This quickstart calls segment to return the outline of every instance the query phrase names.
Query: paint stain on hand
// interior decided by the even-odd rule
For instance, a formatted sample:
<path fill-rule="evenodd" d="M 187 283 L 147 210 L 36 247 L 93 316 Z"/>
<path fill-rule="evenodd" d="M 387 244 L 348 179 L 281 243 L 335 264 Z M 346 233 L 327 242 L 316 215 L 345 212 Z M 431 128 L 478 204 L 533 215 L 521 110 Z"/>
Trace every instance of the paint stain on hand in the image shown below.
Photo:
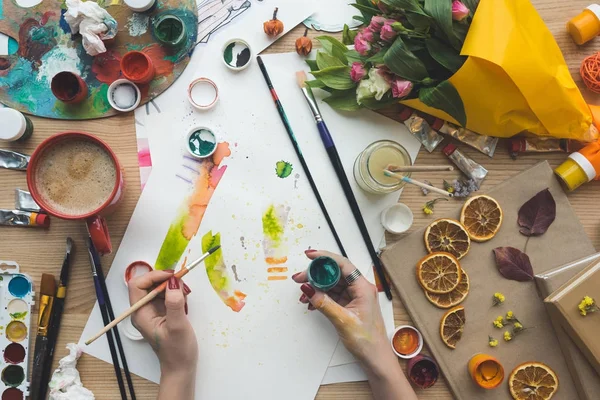
<path fill-rule="evenodd" d="M 293 167 L 291 163 L 282 160 L 282 161 L 277 161 L 275 171 L 276 169 L 276 175 L 280 178 L 284 179 L 290 176 L 293 170 Z"/>

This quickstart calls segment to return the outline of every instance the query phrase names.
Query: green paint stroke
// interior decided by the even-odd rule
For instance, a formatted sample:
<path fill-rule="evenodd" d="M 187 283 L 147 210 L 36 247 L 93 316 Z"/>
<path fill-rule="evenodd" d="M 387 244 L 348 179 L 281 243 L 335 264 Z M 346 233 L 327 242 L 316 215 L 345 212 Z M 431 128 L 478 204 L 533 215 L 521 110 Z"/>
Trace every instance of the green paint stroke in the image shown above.
<path fill-rule="evenodd" d="M 74 104 L 69 104 L 56 100 L 55 105 L 55 109 L 58 115 L 75 117 L 80 119 L 83 118 L 96 118 L 103 115 L 111 109 L 107 94 L 109 85 L 103 83 L 99 88 L 90 89 L 87 99 L 80 103 Z"/>
<path fill-rule="evenodd" d="M 276 173 L 278 177 L 283 179 L 289 177 L 293 171 L 293 167 L 291 163 L 281 160 L 283 161 L 278 161 L 276 164 Z"/>
<path fill-rule="evenodd" d="M 280 243 L 283 237 L 284 227 L 278 218 L 274 204 L 273 206 L 272 204 L 262 216 L 263 231 L 264 235 L 276 243 Z"/>
<path fill-rule="evenodd" d="M 234 49 L 236 43 L 234 42 L 230 44 L 225 48 L 223 56 L 225 61 L 228 65 L 233 65 L 233 47 Z"/>
<path fill-rule="evenodd" d="M 227 276 L 225 276 L 222 269 L 223 263 L 223 256 L 222 249 L 220 248 L 204 260 L 206 272 L 209 280 L 216 291 L 221 291 L 226 290 L 229 282 Z M 202 237 L 202 251 L 205 253 L 212 248 L 221 244 L 221 234 L 212 235 L 212 230 Z"/>
<path fill-rule="evenodd" d="M 22 320 L 27 316 L 28 312 L 26 310 L 25 312 L 21 312 L 11 313 L 10 316 L 13 319 L 18 320 Z"/>
<path fill-rule="evenodd" d="M 162 245 L 155 266 L 156 270 L 165 270 L 174 268 L 188 245 L 189 241 L 183 234 L 185 223 L 188 215 L 184 213 L 174 221 L 169 228 L 168 232 Z"/>

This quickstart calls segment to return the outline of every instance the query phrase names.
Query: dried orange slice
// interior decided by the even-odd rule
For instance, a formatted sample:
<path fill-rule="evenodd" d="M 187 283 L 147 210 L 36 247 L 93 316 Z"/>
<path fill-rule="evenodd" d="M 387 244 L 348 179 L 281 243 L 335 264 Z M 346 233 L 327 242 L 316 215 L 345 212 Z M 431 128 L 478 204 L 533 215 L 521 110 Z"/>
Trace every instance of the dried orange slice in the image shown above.
<path fill-rule="evenodd" d="M 484 242 L 493 238 L 499 230 L 503 220 L 503 213 L 501 208 L 497 201 L 491 197 L 486 195 L 480 195 L 473 197 L 466 201 L 462 209 L 461 214 L 460 221 L 467 231 L 472 240 L 478 242 Z"/>
<path fill-rule="evenodd" d="M 469 278 L 465 271 L 461 269 L 461 281 L 455 289 L 448 293 L 442 294 L 438 294 L 434 293 L 424 290 L 426 296 L 429 301 L 438 307 L 446 309 L 453 307 L 459 304 L 467 297 L 469 290 Z"/>
<path fill-rule="evenodd" d="M 448 253 L 434 253 L 425 257 L 418 262 L 416 269 L 417 278 L 422 287 L 427 291 L 438 294 L 442 294 L 451 292 L 459 285 L 462 276 L 460 264 L 454 256 Z"/>
<path fill-rule="evenodd" d="M 441 320 L 440 327 L 440 334 L 443 341 L 449 348 L 455 349 L 457 344 L 462 337 L 466 320 L 465 311 L 463 306 L 456 306 L 445 313 Z"/>
<path fill-rule="evenodd" d="M 552 369 L 543 363 L 537 362 L 526 362 L 516 367 L 512 372 L 509 378 L 508 382 L 511 395 L 516 400 L 547 400 L 551 399 L 558 389 L 559 384 L 558 377 Z"/>
<path fill-rule="evenodd" d="M 424 237 L 426 247 L 429 253 L 438 252 L 446 252 L 451 254 L 459 260 L 466 255 L 470 247 L 470 239 L 469 235 L 463 226 L 457 221 L 450 219 L 439 219 L 430 224 L 425 231 Z"/>

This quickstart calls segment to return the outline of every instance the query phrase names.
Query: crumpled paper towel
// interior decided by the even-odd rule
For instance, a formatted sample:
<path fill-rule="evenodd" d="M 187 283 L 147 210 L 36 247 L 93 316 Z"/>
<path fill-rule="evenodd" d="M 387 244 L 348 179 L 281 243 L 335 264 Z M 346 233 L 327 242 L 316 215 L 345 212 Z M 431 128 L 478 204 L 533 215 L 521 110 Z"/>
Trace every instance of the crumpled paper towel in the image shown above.
<path fill-rule="evenodd" d="M 49 385 L 50 391 L 49 400 L 95 400 L 94 394 L 89 390 L 83 387 L 80 377 L 79 372 L 76 367 L 77 362 L 83 351 L 77 344 L 71 343 L 66 346 L 70 353 L 59 361 L 59 366 L 53 375 Z"/>
<path fill-rule="evenodd" d="M 81 33 L 83 46 L 85 50 L 89 55 L 94 56 L 107 51 L 103 41 L 115 37 L 117 33 L 117 22 L 108 12 L 93 1 L 66 0 L 67 10 L 64 17 L 71 29 L 72 33 Z"/>

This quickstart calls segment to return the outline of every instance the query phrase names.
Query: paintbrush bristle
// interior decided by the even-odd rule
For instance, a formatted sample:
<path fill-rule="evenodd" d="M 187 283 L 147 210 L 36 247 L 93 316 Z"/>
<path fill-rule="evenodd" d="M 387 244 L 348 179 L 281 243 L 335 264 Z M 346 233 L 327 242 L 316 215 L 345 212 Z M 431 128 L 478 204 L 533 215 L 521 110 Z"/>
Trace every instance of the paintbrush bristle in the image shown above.
<path fill-rule="evenodd" d="M 208 253 L 211 254 L 212 254 L 217 251 L 217 250 L 221 248 L 221 245 L 218 245 L 208 250 Z"/>
<path fill-rule="evenodd" d="M 296 74 L 297 83 L 300 88 L 304 88 L 306 85 L 305 83 L 307 79 L 307 75 L 306 72 L 302 71 L 297 71 Z"/>
<path fill-rule="evenodd" d="M 384 175 L 388 177 L 390 177 L 394 175 L 395 174 L 390 171 L 386 169 L 387 170 L 383 170 Z"/>
<path fill-rule="evenodd" d="M 40 289 L 40 295 L 55 296 L 56 294 L 57 287 L 56 283 L 55 278 L 52 274 L 42 274 Z"/>

